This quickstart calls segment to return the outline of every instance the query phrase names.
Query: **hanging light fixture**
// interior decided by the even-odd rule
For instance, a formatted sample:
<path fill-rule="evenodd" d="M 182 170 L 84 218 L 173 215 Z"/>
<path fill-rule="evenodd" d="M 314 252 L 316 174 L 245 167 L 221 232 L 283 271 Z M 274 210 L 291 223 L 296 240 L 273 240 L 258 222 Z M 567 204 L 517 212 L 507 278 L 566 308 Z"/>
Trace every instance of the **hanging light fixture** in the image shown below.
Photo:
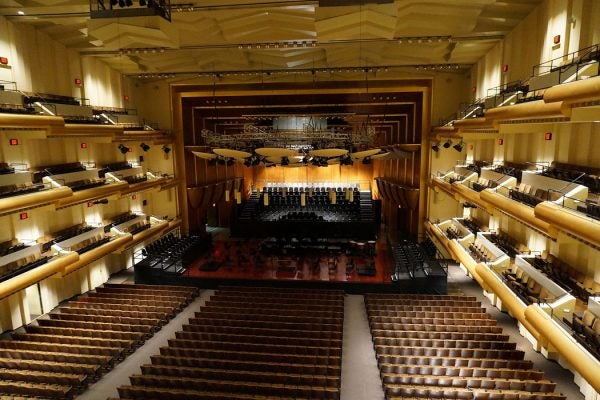
<path fill-rule="evenodd" d="M 464 143 L 461 139 L 461 141 L 453 146 L 454 149 L 459 152 L 462 152 L 464 145 Z"/>

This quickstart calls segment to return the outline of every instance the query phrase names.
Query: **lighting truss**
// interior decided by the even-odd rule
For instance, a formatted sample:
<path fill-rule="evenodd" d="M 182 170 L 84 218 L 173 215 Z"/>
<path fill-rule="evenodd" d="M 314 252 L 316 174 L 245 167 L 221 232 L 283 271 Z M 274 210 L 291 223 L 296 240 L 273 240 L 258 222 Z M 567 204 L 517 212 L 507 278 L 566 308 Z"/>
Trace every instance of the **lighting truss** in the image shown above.
<path fill-rule="evenodd" d="M 260 127 L 250 124 L 245 124 L 243 132 L 230 134 L 220 133 L 205 129 L 200 132 L 208 146 L 214 147 L 244 149 L 253 149 L 259 147 L 277 147 L 295 149 L 310 149 L 320 147 L 328 147 L 345 148 L 355 145 L 361 145 L 368 146 L 372 144 L 376 135 L 375 127 L 369 125 L 358 128 L 353 128 L 331 130 L 323 129 L 283 130 L 276 130 L 269 127 Z"/>
<path fill-rule="evenodd" d="M 89 0 L 90 8 L 90 19 L 105 18 L 121 18 L 138 17 L 159 16 L 171 22 L 171 0 L 147 0 L 143 2 L 136 0 L 121 4 L 110 0 Z"/>

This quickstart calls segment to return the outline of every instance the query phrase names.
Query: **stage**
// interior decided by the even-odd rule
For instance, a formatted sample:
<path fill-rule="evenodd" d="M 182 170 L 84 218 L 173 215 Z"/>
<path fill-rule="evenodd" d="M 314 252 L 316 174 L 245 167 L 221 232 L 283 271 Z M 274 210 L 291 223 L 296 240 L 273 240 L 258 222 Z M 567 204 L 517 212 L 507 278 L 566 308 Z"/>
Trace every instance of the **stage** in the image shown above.
<path fill-rule="evenodd" d="M 349 293 L 386 292 L 419 293 L 446 293 L 446 272 L 439 266 L 431 269 L 428 274 L 419 274 L 392 282 L 394 263 L 393 257 L 386 240 L 363 242 L 330 240 L 326 241 L 294 241 L 272 238 L 266 240 L 258 239 L 238 239 L 217 235 L 211 248 L 206 254 L 200 255 L 181 276 L 160 271 L 135 268 L 136 283 L 155 283 L 191 285 L 203 288 L 216 288 L 221 285 L 300 287 L 344 290 Z"/>

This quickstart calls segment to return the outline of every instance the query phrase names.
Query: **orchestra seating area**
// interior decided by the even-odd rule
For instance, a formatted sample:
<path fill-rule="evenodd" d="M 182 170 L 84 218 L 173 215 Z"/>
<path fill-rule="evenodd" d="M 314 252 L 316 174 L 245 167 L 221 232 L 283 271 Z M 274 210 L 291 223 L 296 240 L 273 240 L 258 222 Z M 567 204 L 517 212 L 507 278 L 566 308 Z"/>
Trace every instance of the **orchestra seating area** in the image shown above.
<path fill-rule="evenodd" d="M 264 187 L 261 191 L 255 191 L 250 195 L 231 228 L 233 236 L 248 237 L 289 236 L 300 238 L 325 237 L 363 239 L 368 240 L 374 238 L 376 232 L 374 205 L 370 191 L 360 191 L 356 188 L 300 187 Z"/>
<path fill-rule="evenodd" d="M 143 259 L 135 264 L 136 270 L 154 271 L 158 273 L 167 272 L 178 274 L 182 274 L 196 259 L 201 254 L 210 246 L 211 239 L 208 235 L 203 238 L 194 235 L 188 236 L 178 237 L 173 234 L 169 234 L 156 240 L 145 247 L 140 251 Z"/>
<path fill-rule="evenodd" d="M 392 281 L 396 281 L 404 279 L 411 279 L 417 277 L 427 276 L 434 266 L 433 263 L 437 263 L 434 258 L 429 256 L 419 244 L 407 241 L 404 241 L 400 243 L 392 245 L 392 251 L 394 262 L 394 268 L 392 276 Z"/>
<path fill-rule="evenodd" d="M 13 332 L 10 339 L 0 340 L 0 396 L 19 396 L 42 399 L 71 399 L 134 351 L 198 295 L 198 289 L 186 287 L 105 284 L 60 306 L 49 314 L 24 327 Z"/>
<path fill-rule="evenodd" d="M 130 385 L 118 387 L 121 399 L 205 399 L 220 400 L 263 399 L 340 399 L 341 364 L 344 308 L 344 292 L 301 289 L 258 288 L 240 287 L 221 287 L 173 338 L 169 340 L 169 345 L 160 348 L 160 353 L 151 357 L 151 363 L 141 366 L 142 373 L 130 376 Z"/>
<path fill-rule="evenodd" d="M 291 212 L 309 212 L 316 215 L 320 220 L 333 221 L 349 221 L 360 217 L 360 204 L 361 195 L 357 188 L 349 189 L 337 188 L 332 191 L 328 188 L 323 187 L 307 188 L 292 187 L 287 189 L 272 187 L 267 187 L 262 190 L 261 199 L 263 201 L 258 203 L 256 218 L 260 220 L 277 220 Z M 300 199 L 303 192 L 305 196 L 305 204 L 303 207 Z M 268 196 L 268 205 L 265 205 L 264 196 Z M 349 190 L 352 190 L 352 197 L 350 197 Z M 335 201 L 333 201 L 333 192 L 335 195 Z M 284 213 L 276 213 L 281 210 Z"/>
<path fill-rule="evenodd" d="M 532 369 L 534 363 L 524 359 L 524 352 L 516 349 L 516 344 L 509 341 L 509 337 L 485 311 L 474 297 L 433 295 L 371 294 L 365 297 L 369 321 L 386 400 L 407 399 L 478 399 L 563 400 L 567 397 L 555 392 L 555 383 L 543 377 L 543 373 Z"/>

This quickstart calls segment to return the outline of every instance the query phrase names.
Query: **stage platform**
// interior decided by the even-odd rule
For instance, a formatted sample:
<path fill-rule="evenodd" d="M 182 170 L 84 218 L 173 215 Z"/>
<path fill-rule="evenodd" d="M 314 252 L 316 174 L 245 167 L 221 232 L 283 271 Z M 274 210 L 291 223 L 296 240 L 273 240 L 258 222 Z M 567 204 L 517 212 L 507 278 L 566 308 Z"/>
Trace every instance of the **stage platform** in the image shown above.
<path fill-rule="evenodd" d="M 135 283 L 189 285 L 213 289 L 223 285 L 268 286 L 298 288 L 315 288 L 344 290 L 348 293 L 360 293 L 377 292 L 445 294 L 447 290 L 447 274 L 439 265 L 433 266 L 426 273 L 419 271 L 412 276 L 408 274 L 393 283 L 391 278 L 394 262 L 386 241 L 380 240 L 369 244 L 362 242 L 340 245 L 332 243 L 314 249 L 309 246 L 292 246 L 270 243 L 255 239 L 246 240 L 227 239 L 214 241 L 212 251 L 200 257 L 181 275 L 161 271 L 135 268 Z"/>

